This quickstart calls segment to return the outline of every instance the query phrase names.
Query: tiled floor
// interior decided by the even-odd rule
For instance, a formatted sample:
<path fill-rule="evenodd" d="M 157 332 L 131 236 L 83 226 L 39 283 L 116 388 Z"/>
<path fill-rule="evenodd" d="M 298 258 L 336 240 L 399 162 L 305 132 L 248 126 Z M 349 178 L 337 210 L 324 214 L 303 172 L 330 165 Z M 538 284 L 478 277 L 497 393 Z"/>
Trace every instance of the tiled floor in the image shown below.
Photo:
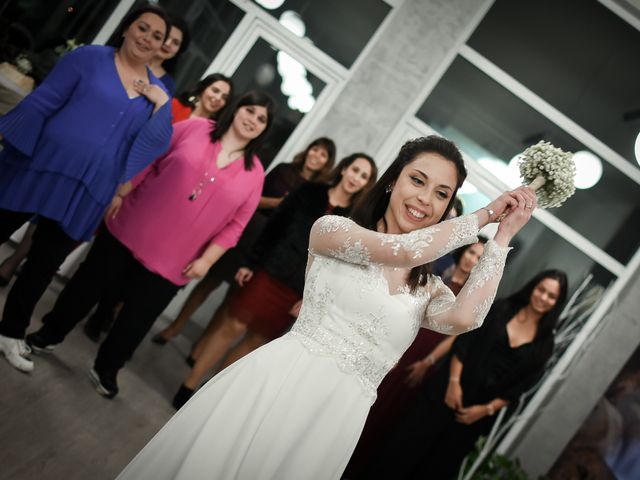
<path fill-rule="evenodd" d="M 189 370 L 183 358 L 189 347 L 189 341 L 184 337 L 163 347 L 152 344 L 147 337 L 132 360 L 119 375 L 120 394 L 113 400 L 105 399 L 96 393 L 87 375 L 98 346 L 84 336 L 80 326 L 51 354 L 34 356 L 35 370 L 30 374 L 23 374 L 13 368 L 0 356 L 0 479 L 33 480 L 113 479 L 135 454 L 174 413 L 170 400 Z M 41 316 L 49 310 L 61 287 L 60 283 L 54 282 L 38 305 L 30 331 L 38 327 Z M 0 260 L 12 251 L 6 246 L 0 246 Z M 9 287 L 0 290 L 0 308 L 2 307 Z M 167 319 L 159 319 L 152 331 L 157 331 Z"/>

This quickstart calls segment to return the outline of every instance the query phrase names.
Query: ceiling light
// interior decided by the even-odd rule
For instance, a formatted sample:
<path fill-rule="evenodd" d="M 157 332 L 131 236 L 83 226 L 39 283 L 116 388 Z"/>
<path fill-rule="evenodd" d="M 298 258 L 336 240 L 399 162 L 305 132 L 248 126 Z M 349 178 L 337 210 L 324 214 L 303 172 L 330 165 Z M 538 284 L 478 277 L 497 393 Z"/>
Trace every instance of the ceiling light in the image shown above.
<path fill-rule="evenodd" d="M 280 15 L 279 22 L 283 26 L 294 34 L 299 37 L 304 37 L 306 30 L 305 24 L 299 14 L 291 10 L 287 10 Z"/>
<path fill-rule="evenodd" d="M 579 189 L 588 189 L 594 186 L 601 179 L 603 170 L 602 161 L 594 153 L 587 151 L 579 151 L 573 154 L 573 159 L 576 168 L 575 183 L 575 187 Z"/>
<path fill-rule="evenodd" d="M 281 7 L 285 0 L 255 0 L 257 4 L 258 4 L 265 8 L 266 9 L 273 10 L 278 8 Z"/>

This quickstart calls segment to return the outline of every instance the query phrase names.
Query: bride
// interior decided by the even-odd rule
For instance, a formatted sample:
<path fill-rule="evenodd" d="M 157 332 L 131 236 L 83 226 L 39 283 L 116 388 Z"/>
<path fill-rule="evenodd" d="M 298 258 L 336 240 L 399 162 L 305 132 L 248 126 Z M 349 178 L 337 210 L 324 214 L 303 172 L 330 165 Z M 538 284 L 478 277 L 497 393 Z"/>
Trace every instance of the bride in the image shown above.
<path fill-rule="evenodd" d="M 527 223 L 536 204 L 535 194 L 525 186 L 506 193 L 475 213 L 443 222 L 466 175 L 462 156 L 453 143 L 434 135 L 405 143 L 392 165 L 354 211 L 352 220 L 335 216 L 321 217 L 312 227 L 303 305 L 297 322 L 289 333 L 246 356 L 214 377 L 173 417 L 120 474 L 119 479 L 196 479 L 237 480 L 339 479 L 356 444 L 379 383 L 412 342 L 420 326 L 455 335 L 480 326 L 494 298 L 512 237 Z M 429 274 L 426 264 L 464 244 L 475 242 L 478 229 L 507 212 L 457 299 L 438 277 Z"/>

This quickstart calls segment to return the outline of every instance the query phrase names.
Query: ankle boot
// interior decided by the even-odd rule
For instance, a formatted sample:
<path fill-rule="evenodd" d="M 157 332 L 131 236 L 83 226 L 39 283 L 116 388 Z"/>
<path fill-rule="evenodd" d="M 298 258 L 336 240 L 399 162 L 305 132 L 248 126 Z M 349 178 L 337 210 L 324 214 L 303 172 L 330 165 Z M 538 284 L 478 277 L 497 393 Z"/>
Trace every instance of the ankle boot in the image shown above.
<path fill-rule="evenodd" d="M 173 407 L 178 411 L 193 395 L 196 389 L 191 389 L 182 384 L 175 395 L 172 402 Z"/>

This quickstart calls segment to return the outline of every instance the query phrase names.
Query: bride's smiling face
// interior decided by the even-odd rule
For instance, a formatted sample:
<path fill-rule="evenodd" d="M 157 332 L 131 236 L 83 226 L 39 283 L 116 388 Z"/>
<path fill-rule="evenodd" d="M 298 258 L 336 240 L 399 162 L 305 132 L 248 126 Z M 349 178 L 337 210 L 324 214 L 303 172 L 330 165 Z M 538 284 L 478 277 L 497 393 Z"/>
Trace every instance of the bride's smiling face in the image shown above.
<path fill-rule="evenodd" d="M 384 216 L 387 226 L 387 233 L 407 233 L 415 230 L 433 225 L 441 219 L 455 192 L 457 181 L 457 171 L 454 163 L 439 154 L 431 152 L 424 152 L 419 154 L 403 168 L 393 185 L 388 206 Z"/>

